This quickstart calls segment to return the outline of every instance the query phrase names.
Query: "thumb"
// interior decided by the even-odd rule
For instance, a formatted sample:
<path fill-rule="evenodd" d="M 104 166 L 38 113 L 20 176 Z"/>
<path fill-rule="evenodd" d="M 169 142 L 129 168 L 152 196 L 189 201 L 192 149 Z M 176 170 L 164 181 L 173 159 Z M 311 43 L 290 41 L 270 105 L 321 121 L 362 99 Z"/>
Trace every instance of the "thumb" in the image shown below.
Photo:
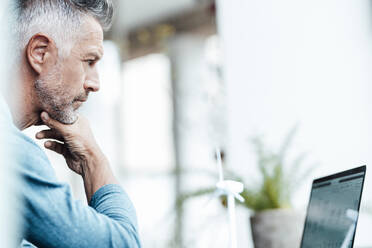
<path fill-rule="evenodd" d="M 55 120 L 49 116 L 50 115 L 46 112 L 44 110 L 41 114 L 41 118 L 45 125 L 47 125 L 49 128 L 59 130 L 61 129 L 62 124 L 56 120 Z"/>

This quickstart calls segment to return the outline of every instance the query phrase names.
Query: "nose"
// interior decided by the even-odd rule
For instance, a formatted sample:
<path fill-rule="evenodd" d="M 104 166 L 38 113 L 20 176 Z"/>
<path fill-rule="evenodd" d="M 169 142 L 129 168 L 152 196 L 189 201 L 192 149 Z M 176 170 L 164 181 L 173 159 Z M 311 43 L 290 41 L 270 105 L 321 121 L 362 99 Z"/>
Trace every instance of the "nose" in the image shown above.
<path fill-rule="evenodd" d="M 88 71 L 85 73 L 87 73 L 85 79 L 84 85 L 84 89 L 88 92 L 92 91 L 93 92 L 97 92 L 100 88 L 100 80 L 98 71 L 96 67 L 94 66 L 92 67 L 90 67 Z"/>
<path fill-rule="evenodd" d="M 100 86 L 99 79 L 95 80 L 89 80 L 89 79 L 85 81 L 84 85 L 84 89 L 87 91 L 97 92 L 100 88 Z"/>

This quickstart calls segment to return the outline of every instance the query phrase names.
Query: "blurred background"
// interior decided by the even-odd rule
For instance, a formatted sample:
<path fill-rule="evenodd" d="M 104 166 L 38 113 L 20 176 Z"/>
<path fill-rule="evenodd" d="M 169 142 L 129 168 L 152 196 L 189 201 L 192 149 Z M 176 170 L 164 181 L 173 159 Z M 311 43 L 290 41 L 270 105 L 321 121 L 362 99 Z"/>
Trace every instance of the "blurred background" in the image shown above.
<path fill-rule="evenodd" d="M 260 206 L 242 205 L 237 206 L 238 247 L 253 247 L 249 218 L 262 210 L 290 208 L 301 216 L 305 215 L 312 179 L 361 165 L 372 163 L 372 99 L 372 53 L 372 6 L 370 0 L 264 0 L 176 0 L 116 0 L 116 18 L 112 28 L 105 36 L 105 55 L 99 66 L 101 81 L 101 91 L 92 95 L 81 111 L 89 118 L 98 143 L 108 157 L 119 180 L 130 196 L 137 211 L 143 247 L 228 247 L 229 238 L 227 213 L 224 199 L 214 197 L 212 192 L 218 179 L 215 152 L 216 148 L 223 150 L 225 177 L 243 181 L 247 189 L 259 191 L 263 183 L 261 166 L 271 169 L 280 167 L 282 182 L 268 181 L 276 190 L 278 204 L 268 203 Z M 368 169 L 356 238 L 356 247 L 372 247 L 370 231 L 372 226 L 371 175 Z M 82 180 L 67 169 L 61 156 L 47 152 L 60 180 L 69 182 L 77 199 L 85 201 Z M 263 158 L 277 158 L 273 164 L 262 165 Z M 37 129 L 32 127 L 25 132 L 33 138 Z"/>

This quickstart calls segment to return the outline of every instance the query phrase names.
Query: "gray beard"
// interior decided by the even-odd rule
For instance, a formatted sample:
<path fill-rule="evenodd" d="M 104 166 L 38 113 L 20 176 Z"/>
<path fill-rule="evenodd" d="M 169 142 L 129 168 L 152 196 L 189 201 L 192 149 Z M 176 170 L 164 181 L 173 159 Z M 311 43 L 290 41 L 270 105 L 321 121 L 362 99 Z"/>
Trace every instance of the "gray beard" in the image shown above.
<path fill-rule="evenodd" d="M 75 122 L 78 118 L 72 105 L 73 101 L 69 100 L 69 98 L 67 94 L 63 92 L 62 78 L 60 66 L 57 64 L 49 74 L 43 79 L 39 79 L 35 81 L 35 90 L 42 108 L 45 111 L 54 119 L 65 124 L 71 124 Z"/>

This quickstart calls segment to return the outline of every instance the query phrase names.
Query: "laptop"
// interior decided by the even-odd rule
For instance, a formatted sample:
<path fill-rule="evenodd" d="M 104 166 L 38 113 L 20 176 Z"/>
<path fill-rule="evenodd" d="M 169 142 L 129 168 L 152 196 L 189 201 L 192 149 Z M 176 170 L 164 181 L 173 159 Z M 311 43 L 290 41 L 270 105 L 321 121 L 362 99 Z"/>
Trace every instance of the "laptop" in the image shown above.
<path fill-rule="evenodd" d="M 366 170 L 366 165 L 356 168 L 314 180 L 312 186 L 301 243 L 301 248 L 352 248 L 353 246 L 358 218 Z"/>

